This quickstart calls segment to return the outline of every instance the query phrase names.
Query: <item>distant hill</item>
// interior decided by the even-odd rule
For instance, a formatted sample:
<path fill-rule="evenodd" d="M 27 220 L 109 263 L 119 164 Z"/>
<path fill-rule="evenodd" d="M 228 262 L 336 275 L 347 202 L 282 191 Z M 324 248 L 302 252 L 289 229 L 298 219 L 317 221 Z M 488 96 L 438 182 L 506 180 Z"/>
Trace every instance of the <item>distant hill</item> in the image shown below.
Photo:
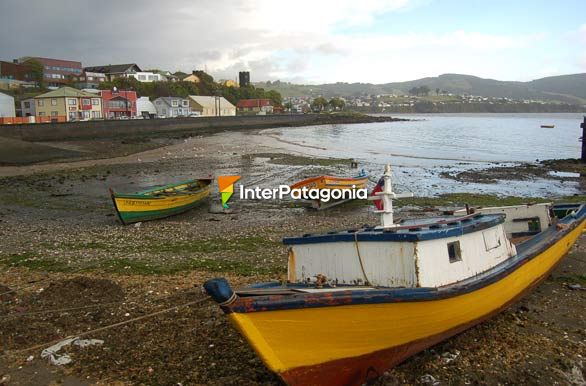
<path fill-rule="evenodd" d="M 410 88 L 425 86 L 429 87 L 433 94 L 437 90 L 455 94 L 465 94 L 489 97 L 505 97 L 517 99 L 528 99 L 575 104 L 586 104 L 586 73 L 578 74 L 548 77 L 528 82 L 503 81 L 481 78 L 469 75 L 453 74 L 444 74 L 437 77 L 429 77 L 410 81 L 381 84 L 359 83 L 345 83 L 341 82 L 317 85 L 298 85 L 279 81 L 255 83 L 256 86 L 280 92 L 284 97 L 299 96 L 315 96 L 322 95 L 327 97 L 342 96 L 357 96 L 365 94 L 407 94 Z"/>

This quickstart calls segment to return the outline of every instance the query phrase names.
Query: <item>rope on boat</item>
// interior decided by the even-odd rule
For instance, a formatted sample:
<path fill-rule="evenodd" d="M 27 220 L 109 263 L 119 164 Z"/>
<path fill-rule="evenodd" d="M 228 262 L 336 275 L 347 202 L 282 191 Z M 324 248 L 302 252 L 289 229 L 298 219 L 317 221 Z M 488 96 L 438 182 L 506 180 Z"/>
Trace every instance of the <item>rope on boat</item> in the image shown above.
<path fill-rule="evenodd" d="M 363 276 L 367 285 L 370 285 L 370 280 L 369 280 L 365 270 L 363 261 L 360 252 L 358 244 L 358 238 L 357 236 L 360 231 L 361 230 L 358 230 L 354 232 L 355 249 L 356 248 L 358 258 Z"/>
<path fill-rule="evenodd" d="M 24 353 L 29 351 L 47 347 L 58 343 L 66 339 L 76 337 L 78 338 L 117 327 L 123 326 L 132 323 L 159 315 L 182 308 L 189 306 L 202 304 L 210 299 L 209 297 L 205 297 L 205 298 L 193 301 L 148 314 L 144 315 L 120 322 L 75 334 L 48 342 L 23 349 L 8 351 L 2 355 L 2 357 L 7 356 L 10 354 L 17 354 Z"/>

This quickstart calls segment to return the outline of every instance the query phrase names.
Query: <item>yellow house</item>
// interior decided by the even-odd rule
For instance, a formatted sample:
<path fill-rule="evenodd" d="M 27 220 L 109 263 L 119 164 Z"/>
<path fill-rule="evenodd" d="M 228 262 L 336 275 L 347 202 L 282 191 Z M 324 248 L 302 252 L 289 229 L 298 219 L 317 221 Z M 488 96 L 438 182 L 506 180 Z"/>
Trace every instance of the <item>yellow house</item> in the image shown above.
<path fill-rule="evenodd" d="M 102 119 L 102 98 L 98 95 L 82 91 L 69 87 L 63 87 L 56 90 L 43 94 L 39 95 L 34 98 L 36 111 L 36 116 L 39 117 L 39 121 L 45 121 L 48 119 L 58 121 L 76 121 L 98 119 Z"/>
<path fill-rule="evenodd" d="M 223 97 L 215 96 L 200 96 L 190 95 L 188 98 L 191 111 L 202 116 L 236 116 L 236 107 Z"/>
<path fill-rule="evenodd" d="M 200 78 L 194 74 L 192 74 L 188 76 L 184 78 L 183 77 L 183 81 L 185 81 L 195 83 L 200 83 Z"/>
<path fill-rule="evenodd" d="M 220 80 L 220 83 L 224 86 L 226 87 L 230 87 L 239 88 L 239 84 L 233 80 L 227 79 L 229 80 Z"/>

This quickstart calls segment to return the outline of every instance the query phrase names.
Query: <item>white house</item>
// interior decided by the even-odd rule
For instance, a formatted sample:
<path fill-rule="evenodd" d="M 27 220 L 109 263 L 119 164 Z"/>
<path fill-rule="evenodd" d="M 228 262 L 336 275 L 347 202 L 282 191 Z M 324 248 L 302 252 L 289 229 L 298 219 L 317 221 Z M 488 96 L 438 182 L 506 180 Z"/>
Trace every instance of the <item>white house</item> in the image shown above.
<path fill-rule="evenodd" d="M 15 102 L 13 97 L 2 93 L 0 93 L 0 117 L 14 117 L 16 116 L 15 107 Z"/>
<path fill-rule="evenodd" d="M 162 97 L 155 99 L 154 103 L 157 113 L 158 117 L 163 118 L 171 118 L 184 116 L 188 116 L 191 112 L 188 99 L 177 97 Z"/>
<path fill-rule="evenodd" d="M 209 96 L 200 96 L 190 95 L 188 97 L 190 106 L 192 112 L 198 112 L 202 116 L 236 116 L 236 107 L 223 97 Z"/>
<path fill-rule="evenodd" d="M 31 116 L 32 117 L 36 116 L 36 110 L 35 106 L 36 106 L 34 98 L 30 98 L 25 100 L 21 101 L 21 107 L 22 115 L 23 117 L 27 117 Z"/>
<path fill-rule="evenodd" d="M 138 116 L 142 116 L 147 118 L 158 114 L 155 106 L 150 100 L 148 97 L 141 97 L 136 100 L 137 114 Z"/>
<path fill-rule="evenodd" d="M 140 82 L 146 82 L 163 81 L 167 81 L 166 77 L 163 75 L 158 73 L 148 72 L 135 72 L 137 73 L 132 73 L 126 74 L 126 77 L 130 78 L 134 78 L 138 80 Z"/>

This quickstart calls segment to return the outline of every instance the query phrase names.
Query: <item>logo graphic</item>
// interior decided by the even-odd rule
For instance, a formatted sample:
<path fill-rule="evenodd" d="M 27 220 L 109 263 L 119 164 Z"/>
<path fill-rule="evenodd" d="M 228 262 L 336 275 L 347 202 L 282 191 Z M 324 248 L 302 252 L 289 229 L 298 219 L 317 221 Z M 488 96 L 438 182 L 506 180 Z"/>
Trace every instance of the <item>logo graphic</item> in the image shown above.
<path fill-rule="evenodd" d="M 223 208 L 228 208 L 227 202 L 230 199 L 234 192 L 234 183 L 240 180 L 241 176 L 218 176 L 218 182 L 219 188 L 221 195 L 221 200 Z"/>

